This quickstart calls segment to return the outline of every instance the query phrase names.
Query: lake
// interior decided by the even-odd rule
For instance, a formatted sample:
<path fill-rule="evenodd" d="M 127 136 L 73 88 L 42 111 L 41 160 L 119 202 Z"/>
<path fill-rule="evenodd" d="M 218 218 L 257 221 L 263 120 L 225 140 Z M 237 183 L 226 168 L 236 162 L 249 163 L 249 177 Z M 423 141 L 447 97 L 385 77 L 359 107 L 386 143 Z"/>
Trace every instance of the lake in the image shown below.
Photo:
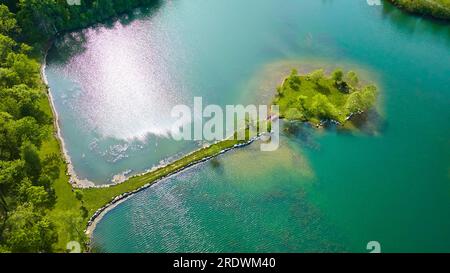
<path fill-rule="evenodd" d="M 202 96 L 205 104 L 221 105 L 268 101 L 279 76 L 293 67 L 339 66 L 360 71 L 381 89 L 379 117 L 367 130 L 353 133 L 335 129 L 317 130 L 305 125 L 296 125 L 293 134 L 283 133 L 280 150 L 272 153 L 261 153 L 257 144 L 219 156 L 214 163 L 206 162 L 168 178 L 127 200 L 105 215 L 94 232 L 93 244 L 96 251 L 115 252 L 288 252 L 337 251 L 365 252 L 368 241 L 378 241 L 385 252 L 450 251 L 450 29 L 446 23 L 423 19 L 406 14 L 383 2 L 382 6 L 368 5 L 366 1 L 256 0 L 237 1 L 178 0 L 159 2 L 150 8 L 106 25 L 97 26 L 58 40 L 49 53 L 46 71 L 66 148 L 78 177 L 99 185 L 109 183 L 117 173 L 135 174 L 200 147 L 202 142 L 177 142 L 166 136 L 171 125 L 170 110 L 176 104 L 192 105 L 194 96 Z"/>

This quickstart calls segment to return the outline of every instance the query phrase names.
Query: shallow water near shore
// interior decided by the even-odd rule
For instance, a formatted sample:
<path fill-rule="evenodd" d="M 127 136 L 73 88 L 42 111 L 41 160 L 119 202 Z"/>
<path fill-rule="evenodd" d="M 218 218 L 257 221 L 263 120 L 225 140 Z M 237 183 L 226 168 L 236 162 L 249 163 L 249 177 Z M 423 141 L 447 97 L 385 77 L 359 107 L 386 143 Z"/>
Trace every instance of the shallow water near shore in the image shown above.
<path fill-rule="evenodd" d="M 107 252 L 224 251 L 248 252 L 345 251 L 366 252 L 367 241 L 380 241 L 382 252 L 450 251 L 450 110 L 450 32 L 447 24 L 422 19 L 402 13 L 388 5 L 371 7 L 364 1 L 279 1 L 275 0 L 187 1 L 166 1 L 152 12 L 125 25 L 117 23 L 110 28 L 98 27 L 83 32 L 86 41 L 80 45 L 61 41 L 50 52 L 46 72 L 60 119 L 61 130 L 76 171 L 81 178 L 87 178 L 98 184 L 106 183 L 116 174 L 129 170 L 139 172 L 174 154 L 190 151 L 202 144 L 175 142 L 163 136 L 170 121 L 166 115 L 171 106 L 179 103 L 192 104 L 192 96 L 203 96 L 204 102 L 222 105 L 251 102 L 256 97 L 260 102 L 269 100 L 272 81 L 265 83 L 259 80 L 272 71 L 303 61 L 365 69 L 382 90 L 381 117 L 376 132 L 352 133 L 334 129 L 322 130 L 301 126 L 294 135 L 283 135 L 281 150 L 272 156 L 261 153 L 257 144 L 222 155 L 215 163 L 207 162 L 169 178 L 121 203 L 99 222 L 93 236 L 94 249 Z M 85 48 L 66 55 L 67 47 L 72 48 Z"/>

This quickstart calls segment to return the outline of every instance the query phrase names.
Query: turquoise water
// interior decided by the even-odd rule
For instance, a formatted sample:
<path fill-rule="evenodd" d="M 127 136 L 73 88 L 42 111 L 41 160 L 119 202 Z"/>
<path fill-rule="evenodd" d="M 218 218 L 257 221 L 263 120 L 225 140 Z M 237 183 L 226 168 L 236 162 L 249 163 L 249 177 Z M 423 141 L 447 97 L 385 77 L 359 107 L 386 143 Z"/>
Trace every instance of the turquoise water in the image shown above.
<path fill-rule="evenodd" d="M 257 144 L 220 156 L 215 164 L 207 162 L 167 179 L 129 199 L 107 214 L 98 225 L 93 238 L 94 245 L 99 251 L 116 252 L 216 251 L 347 251 L 366 252 L 367 241 L 379 241 L 383 252 L 405 252 L 450 251 L 450 29 L 447 24 L 422 19 L 405 14 L 388 5 L 370 6 L 364 1 L 301 1 L 253 0 L 237 1 L 180 0 L 163 2 L 150 12 L 125 25 L 118 23 L 85 31 L 82 42 L 61 41 L 49 56 L 47 72 L 67 147 L 77 173 L 98 183 L 105 183 L 115 174 L 128 170 L 139 172 L 174 154 L 191 150 L 202 143 L 177 143 L 163 136 L 170 122 L 166 114 L 171 105 L 182 103 L 191 104 L 194 95 L 201 95 L 206 102 L 221 105 L 252 101 L 254 95 L 264 102 L 275 83 L 271 76 L 295 66 L 326 64 L 350 67 L 363 72 L 376 82 L 382 91 L 379 118 L 374 129 L 352 134 L 337 130 L 318 131 L 301 125 L 295 135 L 284 136 L 281 148 L 275 153 L 261 153 Z"/>

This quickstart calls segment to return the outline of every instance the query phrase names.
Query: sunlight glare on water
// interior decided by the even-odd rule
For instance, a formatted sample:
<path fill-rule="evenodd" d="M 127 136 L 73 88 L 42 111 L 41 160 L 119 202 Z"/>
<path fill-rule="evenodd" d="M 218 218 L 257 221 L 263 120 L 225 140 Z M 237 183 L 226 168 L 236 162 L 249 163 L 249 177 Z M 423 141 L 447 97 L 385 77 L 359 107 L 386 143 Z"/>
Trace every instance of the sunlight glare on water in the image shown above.
<path fill-rule="evenodd" d="M 157 31 L 158 25 L 158 14 L 153 20 L 143 21 L 138 20 L 125 27 L 119 23 L 114 24 L 114 31 L 107 29 L 88 29 L 85 34 L 88 41 L 86 50 L 81 54 L 74 57 L 65 67 L 65 73 L 76 80 L 82 91 L 76 98 L 75 103 L 79 113 L 88 130 L 95 129 L 101 136 L 122 139 L 145 138 L 147 134 L 166 135 L 170 129 L 173 121 L 170 116 L 170 109 L 175 105 L 181 103 L 182 86 L 172 65 L 169 60 L 173 49 L 177 42 L 172 33 Z"/>

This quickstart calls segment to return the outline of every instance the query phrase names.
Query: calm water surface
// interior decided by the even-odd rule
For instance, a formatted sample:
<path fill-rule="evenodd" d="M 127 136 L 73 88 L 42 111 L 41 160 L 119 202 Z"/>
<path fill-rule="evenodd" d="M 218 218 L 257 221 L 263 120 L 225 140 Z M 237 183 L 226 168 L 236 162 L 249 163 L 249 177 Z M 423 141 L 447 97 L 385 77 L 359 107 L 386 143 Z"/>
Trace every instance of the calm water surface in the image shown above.
<path fill-rule="evenodd" d="M 366 243 L 373 240 L 381 242 L 382 251 L 450 251 L 450 29 L 448 25 L 406 15 L 388 5 L 371 7 L 364 1 L 323 1 L 231 0 L 227 1 L 180 0 L 162 2 L 137 18 L 86 30 L 71 39 L 60 40 L 49 56 L 47 71 L 67 148 L 79 176 L 100 184 L 108 182 L 114 175 L 125 171 L 140 172 L 170 156 L 192 150 L 202 143 L 174 142 L 165 136 L 172 121 L 169 114 L 172 105 L 193 103 L 193 96 L 203 96 L 204 102 L 224 105 L 251 101 L 255 97 L 266 99 L 274 84 L 269 76 L 299 65 L 327 63 L 366 71 L 382 90 L 381 116 L 373 129 L 358 133 L 347 133 L 331 129 L 323 132 L 300 125 L 295 135 L 283 135 L 281 149 L 274 153 L 261 153 L 257 144 L 219 157 L 214 165 L 207 162 L 165 180 L 124 202 L 105 216 L 94 233 L 94 245 L 99 251 L 116 252 L 198 251 L 349 251 L 366 252 Z"/>

